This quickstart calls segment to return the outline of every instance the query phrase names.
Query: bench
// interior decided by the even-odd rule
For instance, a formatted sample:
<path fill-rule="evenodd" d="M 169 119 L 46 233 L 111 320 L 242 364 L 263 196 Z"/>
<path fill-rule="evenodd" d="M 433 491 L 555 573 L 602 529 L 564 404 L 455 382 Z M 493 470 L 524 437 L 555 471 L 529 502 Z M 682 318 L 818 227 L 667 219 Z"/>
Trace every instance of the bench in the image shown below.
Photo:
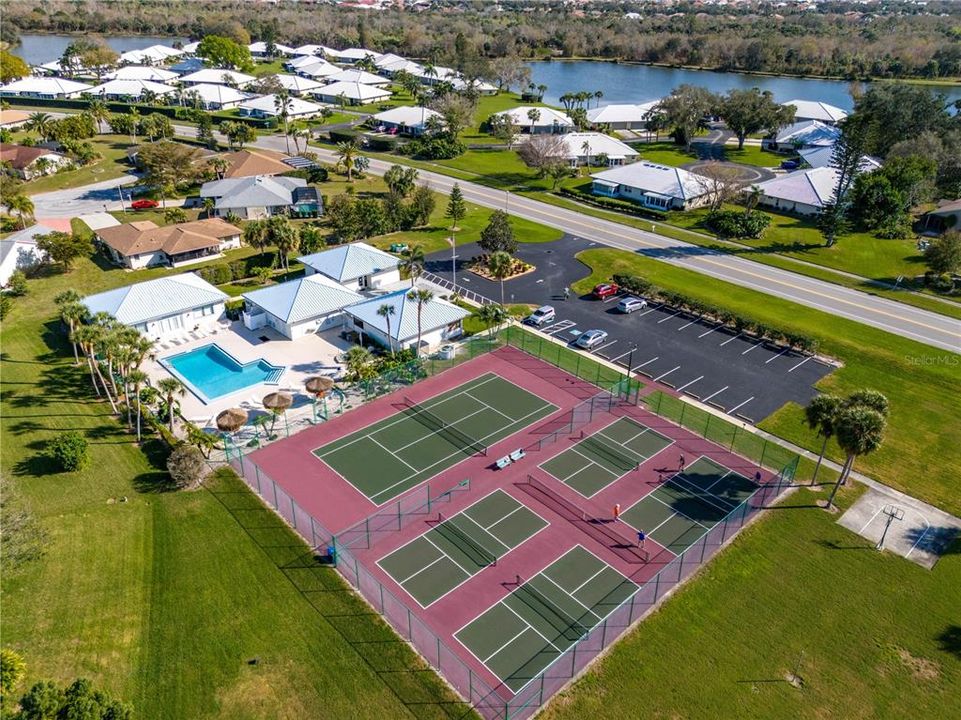
<path fill-rule="evenodd" d="M 516 462 L 520 460 L 525 457 L 525 453 L 523 449 L 519 448 L 509 454 L 510 461 Z"/>
<path fill-rule="evenodd" d="M 496 461 L 496 465 L 498 469 L 503 469 L 507 467 L 507 466 L 511 464 L 512 460 L 510 456 L 505 456 L 500 458 Z"/>

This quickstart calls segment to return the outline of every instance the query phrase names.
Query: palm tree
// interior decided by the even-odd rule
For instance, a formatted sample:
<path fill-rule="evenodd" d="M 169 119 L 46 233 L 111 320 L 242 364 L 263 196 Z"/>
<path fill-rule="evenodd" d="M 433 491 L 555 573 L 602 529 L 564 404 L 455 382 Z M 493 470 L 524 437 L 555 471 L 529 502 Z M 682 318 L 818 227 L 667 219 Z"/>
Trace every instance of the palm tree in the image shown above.
<path fill-rule="evenodd" d="M 477 316 L 484 322 L 488 329 L 489 335 L 492 337 L 499 326 L 509 317 L 509 313 L 503 305 L 493 303 L 489 303 L 482 306 L 478 311 Z"/>
<path fill-rule="evenodd" d="M 26 230 L 27 224 L 27 218 L 33 216 L 34 210 L 34 204 L 30 198 L 21 192 L 17 192 L 4 198 L 2 202 L 5 207 L 9 210 L 18 214 L 20 220 L 21 228 Z"/>
<path fill-rule="evenodd" d="M 288 255 L 297 249 L 299 237 L 298 229 L 290 223 L 288 218 L 282 215 L 275 215 L 266 221 L 266 242 L 276 246 L 285 272 L 289 272 Z"/>
<path fill-rule="evenodd" d="M 819 469 L 824 457 L 828 441 L 834 434 L 835 429 L 834 425 L 838 412 L 843 404 L 841 398 L 828 394 L 823 394 L 815 397 L 805 408 L 805 416 L 807 424 L 818 436 L 823 437 L 822 448 L 812 477 L 811 484 L 815 484 Z"/>
<path fill-rule="evenodd" d="M 388 303 L 384 303 L 377 309 L 377 314 L 385 319 L 387 330 L 387 336 L 389 351 L 392 357 L 394 356 L 394 351 L 391 330 L 391 322 L 390 318 L 395 315 L 396 311 L 395 306 Z"/>
<path fill-rule="evenodd" d="M 229 168 L 230 164 L 227 159 L 221 156 L 215 156 L 209 160 L 208 164 L 213 169 L 216 174 L 218 179 L 223 179 L 226 171 Z"/>
<path fill-rule="evenodd" d="M 581 150 L 585 153 L 586 157 L 586 165 L 588 172 L 590 172 L 591 154 L 591 148 L 589 140 L 585 140 L 581 146 Z"/>
<path fill-rule="evenodd" d="M 356 159 L 360 149 L 356 142 L 352 140 L 338 143 L 337 148 L 338 159 L 337 168 L 343 168 L 346 172 L 348 182 L 352 182 L 353 177 L 352 175 Z"/>
<path fill-rule="evenodd" d="M 287 89 L 282 89 L 275 94 L 274 101 L 275 109 L 283 124 L 286 146 L 286 151 L 289 156 L 290 153 L 290 144 L 289 115 L 292 104 L 292 100 Z"/>
<path fill-rule="evenodd" d="M 87 307 L 78 301 L 73 302 L 66 302 L 60 306 L 60 310 L 61 318 L 68 327 L 68 331 L 72 346 L 75 359 L 75 365 L 79 365 L 79 356 L 77 343 L 73 341 L 73 334 L 75 330 L 79 325 L 88 315 Z"/>
<path fill-rule="evenodd" d="M 242 238 L 243 242 L 260 250 L 260 254 L 263 255 L 267 246 L 269 245 L 268 236 L 267 224 L 265 220 L 254 220 L 247 223 L 244 227 L 242 233 Z"/>
<path fill-rule="evenodd" d="M 71 342 L 80 347 L 86 359 L 93 389 L 98 397 L 102 395 L 94 368 L 93 348 L 96 334 L 101 330 L 91 325 L 82 325 L 75 328 L 72 332 L 70 338 Z"/>
<path fill-rule="evenodd" d="M 414 244 L 402 253 L 401 268 L 408 273 L 411 281 L 411 287 L 413 288 L 416 280 L 423 271 L 425 256 L 422 246 L 418 244 Z"/>
<path fill-rule="evenodd" d="M 429 302 L 433 299 L 434 295 L 430 290 L 424 289 L 412 290 L 408 293 L 407 298 L 417 303 L 417 341 L 415 351 L 415 355 L 419 357 L 421 343 L 422 329 L 422 322 L 421 320 L 423 304 Z"/>
<path fill-rule="evenodd" d="M 504 281 L 511 273 L 513 266 L 513 259 L 510 254 L 504 251 L 496 251 L 489 256 L 487 266 L 488 270 L 492 276 L 500 281 L 501 299 L 501 305 L 504 305 Z"/>
<path fill-rule="evenodd" d="M 35 112 L 30 114 L 27 120 L 24 124 L 24 129 L 31 132 L 36 132 L 45 141 L 50 139 L 54 121 L 53 117 L 47 113 L 43 112 Z"/>
<path fill-rule="evenodd" d="M 546 84 L 537 84 L 538 98 L 538 102 L 543 101 L 543 98 L 548 88 Z"/>
<path fill-rule="evenodd" d="M 428 62 L 423 65 L 423 75 L 427 80 L 428 85 L 434 84 L 431 81 L 432 78 L 435 79 L 438 77 L 438 73 L 435 67 L 432 63 Z"/>
<path fill-rule="evenodd" d="M 158 381 L 157 388 L 165 402 L 168 414 L 169 429 L 172 435 L 174 432 L 175 398 L 184 396 L 186 391 L 181 382 L 175 378 L 171 377 L 166 377 Z"/>
<path fill-rule="evenodd" d="M 206 218 L 210 218 L 214 217 L 214 213 L 216 202 L 213 198 L 208 197 L 203 199 L 202 205 L 204 212 Z"/>
<path fill-rule="evenodd" d="M 846 454 L 846 461 L 827 502 L 827 508 L 831 509 L 838 489 L 846 481 L 852 470 L 856 458 L 873 452 L 882 445 L 886 423 L 885 415 L 875 409 L 862 404 L 843 408 L 838 414 L 835 423 L 835 430 L 839 446 Z"/>
<path fill-rule="evenodd" d="M 530 108 L 527 112 L 527 116 L 530 121 L 530 128 L 529 132 L 532 136 L 534 133 L 534 126 L 537 121 L 541 118 L 541 112 L 536 108 Z"/>
<path fill-rule="evenodd" d="M 373 356 L 367 348 L 356 345 L 348 349 L 344 357 L 344 364 L 347 370 L 347 376 L 355 381 L 363 379 L 372 365 L 373 361 Z"/>
<path fill-rule="evenodd" d="M 599 102 L 602 98 L 604 95 L 603 91 L 599 90 L 598 90 L 593 93 L 593 96 L 596 102 L 596 106 L 599 107 Z"/>
<path fill-rule="evenodd" d="M 140 443 L 142 438 L 141 427 L 142 412 L 141 399 L 141 387 L 147 381 L 148 377 L 144 371 L 137 369 L 132 369 L 127 376 L 127 382 L 132 385 L 134 394 L 136 399 L 136 408 L 137 420 L 136 424 L 137 442 Z"/>

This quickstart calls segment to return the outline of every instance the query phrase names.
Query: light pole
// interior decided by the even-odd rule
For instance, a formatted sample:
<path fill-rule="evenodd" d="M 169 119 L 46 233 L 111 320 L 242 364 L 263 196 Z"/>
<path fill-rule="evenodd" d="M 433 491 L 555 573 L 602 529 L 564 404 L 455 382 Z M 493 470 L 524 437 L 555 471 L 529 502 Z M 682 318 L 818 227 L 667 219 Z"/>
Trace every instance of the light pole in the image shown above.
<path fill-rule="evenodd" d="M 634 352 L 637 348 L 636 343 L 631 347 L 628 359 L 627 366 L 627 370 L 626 374 L 627 384 L 626 392 L 629 397 L 631 387 L 631 372 L 633 365 L 633 358 Z"/>
<path fill-rule="evenodd" d="M 456 249 L 455 238 L 453 234 L 450 237 L 450 242 L 452 250 L 452 279 L 453 291 L 456 295 Z"/>

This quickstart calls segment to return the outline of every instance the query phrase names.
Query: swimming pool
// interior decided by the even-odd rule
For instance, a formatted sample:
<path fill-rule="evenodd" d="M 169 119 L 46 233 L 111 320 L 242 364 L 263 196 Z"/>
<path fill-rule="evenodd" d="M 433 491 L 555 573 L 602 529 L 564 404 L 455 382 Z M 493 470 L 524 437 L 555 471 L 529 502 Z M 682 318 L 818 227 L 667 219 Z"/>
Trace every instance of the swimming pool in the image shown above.
<path fill-rule="evenodd" d="M 263 359 L 242 364 L 216 344 L 209 344 L 187 352 L 165 358 L 161 361 L 163 365 L 186 384 L 204 402 L 233 393 L 260 383 L 277 384 L 286 368 L 282 366 L 275 366 Z"/>

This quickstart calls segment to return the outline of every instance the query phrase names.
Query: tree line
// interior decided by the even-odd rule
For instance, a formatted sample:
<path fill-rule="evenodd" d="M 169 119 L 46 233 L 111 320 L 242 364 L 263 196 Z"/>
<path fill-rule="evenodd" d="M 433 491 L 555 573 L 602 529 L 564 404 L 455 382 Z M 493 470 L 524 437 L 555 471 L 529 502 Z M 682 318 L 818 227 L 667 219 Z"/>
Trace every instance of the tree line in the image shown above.
<path fill-rule="evenodd" d="M 430 10 L 415 12 L 393 9 L 372 13 L 318 4 L 275 4 L 265 13 L 258 4 L 228 1 L 206 3 L 121 0 L 113 3 L 51 1 L 41 4 L 9 3 L 0 37 L 15 42 L 19 32 L 76 32 L 114 34 L 153 34 L 199 38 L 209 35 L 232 38 L 246 45 L 252 39 L 294 45 L 317 42 L 335 47 L 359 46 L 452 64 L 461 69 L 479 59 L 485 62 L 495 58 L 589 57 L 727 70 L 857 78 L 876 77 L 947 78 L 961 76 L 961 7 L 951 2 L 929 2 L 927 6 L 897 1 L 869 8 L 854 2 L 822 3 L 815 10 L 759 4 L 717 7 L 680 3 L 666 13 L 657 5 L 630 6 L 630 17 L 621 3 L 590 3 L 574 14 L 562 1 L 541 3 L 535 14 L 522 2 L 484 3 L 437 2 Z"/>

